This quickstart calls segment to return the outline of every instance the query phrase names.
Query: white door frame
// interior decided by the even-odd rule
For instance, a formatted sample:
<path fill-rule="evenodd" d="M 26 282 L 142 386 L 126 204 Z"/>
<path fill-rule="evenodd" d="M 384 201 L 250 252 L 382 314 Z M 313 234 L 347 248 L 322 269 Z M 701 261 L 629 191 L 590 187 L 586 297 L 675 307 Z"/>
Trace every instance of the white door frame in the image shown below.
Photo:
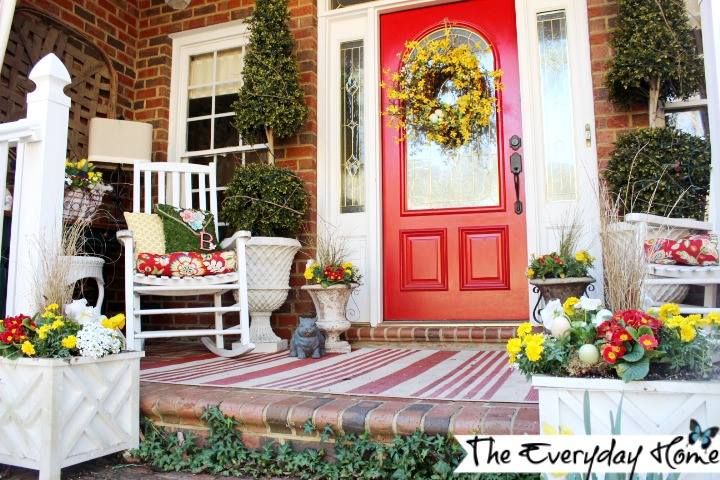
<path fill-rule="evenodd" d="M 318 230 L 327 223 L 337 232 L 347 236 L 354 261 L 358 263 L 364 278 L 359 294 L 349 308 L 351 321 L 378 326 L 383 320 L 382 180 L 380 139 L 382 124 L 378 83 L 381 77 L 379 61 L 379 15 L 395 11 L 442 3 L 449 3 L 454 0 L 380 0 L 335 10 L 328 9 L 329 0 L 321 0 L 319 4 L 318 65 L 318 168 L 317 174 Z M 527 207 L 528 257 L 550 244 L 553 230 L 547 227 L 561 219 L 548 217 L 549 204 L 545 199 L 543 156 L 541 145 L 542 119 L 538 114 L 542 106 L 537 95 L 538 64 L 533 59 L 537 52 L 536 13 L 562 9 L 566 11 L 571 47 L 571 64 L 574 105 L 574 141 L 578 171 L 583 171 L 583 177 L 578 180 L 586 191 L 598 191 L 597 162 L 594 137 L 594 119 L 586 0 L 515 0 L 516 7 L 523 130 L 524 182 Z M 340 100 L 340 42 L 364 40 L 364 133 L 366 198 L 365 213 L 340 214 L 340 162 L 339 114 Z M 588 238 L 598 234 L 593 231 L 599 223 L 598 208 L 588 211 L 581 199 L 574 203 L 587 212 Z M 585 124 L 590 126 L 590 142 L 586 142 Z M 531 294 L 528 313 L 535 303 Z M 599 245 L 593 245 L 597 257 Z"/>

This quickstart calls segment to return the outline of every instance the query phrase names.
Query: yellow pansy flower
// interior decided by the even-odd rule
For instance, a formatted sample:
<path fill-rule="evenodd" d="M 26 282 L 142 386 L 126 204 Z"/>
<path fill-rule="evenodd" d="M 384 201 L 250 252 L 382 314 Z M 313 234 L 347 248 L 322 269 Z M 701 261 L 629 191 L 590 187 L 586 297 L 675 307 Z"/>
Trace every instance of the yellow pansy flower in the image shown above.
<path fill-rule="evenodd" d="M 680 335 L 681 341 L 687 343 L 692 342 L 696 338 L 697 332 L 696 328 L 688 324 L 684 324 L 680 326 Z"/>
<path fill-rule="evenodd" d="M 37 330 L 38 337 L 42 340 L 43 340 L 47 339 L 48 333 L 50 330 L 50 326 L 48 325 L 41 325 Z"/>
<path fill-rule="evenodd" d="M 351 269 L 353 266 L 352 262 L 343 262 L 341 265 L 342 268 L 345 269 Z"/>
<path fill-rule="evenodd" d="M 64 321 L 60 319 L 55 319 L 50 326 L 51 331 L 52 330 L 56 330 L 61 328 L 66 325 Z"/>
<path fill-rule="evenodd" d="M 525 322 L 518 326 L 517 331 L 517 336 L 521 338 L 525 337 L 527 335 L 532 333 L 533 327 L 531 323 L 527 322 Z"/>
<path fill-rule="evenodd" d="M 534 269 L 530 268 L 528 268 L 526 274 L 527 278 L 531 278 L 530 279 L 534 278 L 535 273 Z"/>
<path fill-rule="evenodd" d="M 66 337 L 61 340 L 61 344 L 64 348 L 68 349 L 72 349 L 76 347 L 77 343 L 77 337 L 73 335 L 69 335 L 71 336 Z"/>
<path fill-rule="evenodd" d="M 587 265 L 593 262 L 594 258 L 585 250 L 582 250 L 575 253 L 575 258 L 578 262 L 582 264 Z"/>
<path fill-rule="evenodd" d="M 664 321 L 672 317 L 680 314 L 680 309 L 678 304 L 672 303 L 667 303 L 660 306 L 658 310 L 658 316 L 660 320 Z"/>
<path fill-rule="evenodd" d="M 21 346 L 21 352 L 27 356 L 32 356 L 36 354 L 36 352 L 35 348 L 31 342 L 29 341 L 25 341 Z"/>
<path fill-rule="evenodd" d="M 507 342 L 506 347 L 506 349 L 509 354 L 517 354 L 521 352 L 522 348 L 522 342 L 520 338 L 512 338 Z"/>
<path fill-rule="evenodd" d="M 580 302 L 579 298 L 575 297 L 568 297 L 563 304 L 563 308 L 564 312 L 567 316 L 572 316 L 575 311 L 574 306 Z"/>
<path fill-rule="evenodd" d="M 536 362 L 540 360 L 543 352 L 544 348 L 542 344 L 532 343 L 526 346 L 525 352 L 529 361 Z"/>
<path fill-rule="evenodd" d="M 120 329 L 124 327 L 125 323 L 125 316 L 121 313 L 109 318 L 107 318 L 101 321 L 101 325 L 106 328 L 111 329 Z"/>
<path fill-rule="evenodd" d="M 307 280 L 312 280 L 314 277 L 314 273 L 315 269 L 317 266 L 317 264 L 313 264 L 311 265 L 306 267 L 304 274 L 304 278 Z"/>
<path fill-rule="evenodd" d="M 707 320 L 714 325 L 720 326 L 720 312 L 711 312 L 707 314 Z"/>

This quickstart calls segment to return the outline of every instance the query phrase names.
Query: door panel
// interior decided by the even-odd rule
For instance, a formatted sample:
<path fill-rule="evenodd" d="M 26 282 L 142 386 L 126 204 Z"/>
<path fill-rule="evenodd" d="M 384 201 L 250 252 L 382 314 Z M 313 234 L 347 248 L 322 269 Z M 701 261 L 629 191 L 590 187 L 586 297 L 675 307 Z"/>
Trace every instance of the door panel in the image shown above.
<path fill-rule="evenodd" d="M 457 41 L 479 46 L 476 54 L 486 69 L 501 69 L 503 88 L 498 92 L 499 112 L 479 141 L 451 152 L 444 152 L 436 145 L 412 139 L 398 143 L 401 133 L 384 123 L 382 132 L 383 180 L 384 314 L 385 320 L 509 320 L 526 319 L 528 315 L 528 289 L 524 273 L 527 260 L 525 215 L 513 212 L 516 199 L 524 202 L 522 177 L 518 186 L 518 198 L 509 163 L 510 155 L 516 152 L 508 147 L 511 135 L 521 136 L 520 107 L 514 0 L 467 0 L 460 2 L 385 14 L 380 19 L 381 70 L 397 71 L 407 40 L 421 40 L 442 34 L 445 25 L 452 27 Z M 388 105 L 388 98 L 382 92 L 382 109 Z"/>

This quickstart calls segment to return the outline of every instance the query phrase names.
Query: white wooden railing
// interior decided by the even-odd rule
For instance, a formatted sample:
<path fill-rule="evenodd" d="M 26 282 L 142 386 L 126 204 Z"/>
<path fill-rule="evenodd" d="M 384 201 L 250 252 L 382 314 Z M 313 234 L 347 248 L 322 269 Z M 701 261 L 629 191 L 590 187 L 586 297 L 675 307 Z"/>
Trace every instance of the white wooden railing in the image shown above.
<path fill-rule="evenodd" d="M 69 73 L 57 56 L 51 53 L 40 60 L 30 72 L 29 78 L 37 87 L 27 95 L 27 118 L 10 123 L 0 124 L 0 191 L 4 195 L 6 185 L 9 149 L 15 147 L 16 154 L 13 198 L 6 314 L 15 315 L 21 313 L 32 314 L 36 307 L 38 281 L 43 273 L 42 255 L 57 253 L 61 239 L 64 184 L 64 168 L 66 153 L 70 98 L 64 94 L 63 88 L 71 82 Z M 0 240 L 2 237 L 2 225 L 0 221 Z"/>

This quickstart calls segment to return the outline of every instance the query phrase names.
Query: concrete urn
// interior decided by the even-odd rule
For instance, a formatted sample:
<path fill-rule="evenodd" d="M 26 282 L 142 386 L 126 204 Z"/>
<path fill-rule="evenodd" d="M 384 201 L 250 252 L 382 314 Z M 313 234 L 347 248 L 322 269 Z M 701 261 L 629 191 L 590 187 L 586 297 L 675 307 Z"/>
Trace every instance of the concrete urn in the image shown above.
<path fill-rule="evenodd" d="M 270 322 L 271 314 L 283 305 L 290 289 L 289 280 L 292 263 L 296 254 L 302 246 L 296 239 L 276 237 L 251 237 L 246 246 L 249 313 L 251 318 L 250 333 L 251 341 L 256 345 L 255 352 L 272 353 L 287 349 L 288 345 L 287 341 L 278 337 L 272 329 Z"/>
<path fill-rule="evenodd" d="M 316 310 L 318 327 L 326 332 L 325 350 L 329 353 L 350 353 L 351 347 L 348 342 L 340 339 L 340 335 L 349 329 L 351 324 L 346 315 L 346 307 L 353 290 L 357 285 L 338 284 L 325 287 L 321 285 L 307 285 L 300 287 L 310 295 Z"/>

